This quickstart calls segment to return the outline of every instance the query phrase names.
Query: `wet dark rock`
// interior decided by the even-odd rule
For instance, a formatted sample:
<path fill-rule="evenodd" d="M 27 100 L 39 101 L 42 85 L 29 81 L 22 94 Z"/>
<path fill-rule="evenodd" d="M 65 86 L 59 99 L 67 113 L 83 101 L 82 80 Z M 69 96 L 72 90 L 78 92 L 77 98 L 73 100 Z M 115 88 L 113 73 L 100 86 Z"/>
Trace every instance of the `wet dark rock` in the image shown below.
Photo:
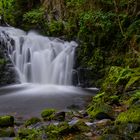
<path fill-rule="evenodd" d="M 8 50 L 8 44 L 14 45 L 14 41 L 10 38 L 9 37 L 3 30 L 0 30 L 0 86 L 2 86 L 15 83 L 19 83 L 17 76 L 16 70 L 15 69 L 9 57 Z M 10 50 L 9 51 L 10 53 Z"/>
<path fill-rule="evenodd" d="M 86 125 L 86 123 L 80 120 L 78 121 L 73 125 L 71 127 L 72 132 L 77 132 L 75 133 L 80 132 L 89 132 L 90 131 L 90 127 Z"/>
<path fill-rule="evenodd" d="M 82 110 L 78 112 L 83 116 L 81 117 L 87 118 L 85 117 L 89 117 L 88 113 L 84 110 Z"/>
<path fill-rule="evenodd" d="M 113 122 L 109 119 L 102 119 L 104 120 L 94 121 L 96 122 L 92 123 L 98 127 L 102 127 L 101 128 L 105 126 L 111 125 L 112 123 Z"/>
<path fill-rule="evenodd" d="M 70 127 L 71 126 L 77 123 L 79 120 L 78 118 L 73 118 L 69 123 Z"/>
<path fill-rule="evenodd" d="M 95 118 L 98 120 L 108 119 L 113 120 L 115 120 L 113 118 L 108 115 L 109 114 L 102 112 L 98 112 L 100 113 L 96 114 Z"/>
<path fill-rule="evenodd" d="M 65 115 L 67 114 L 63 111 L 61 112 L 57 112 L 54 117 L 56 121 L 57 120 L 60 121 L 64 121 L 65 119 Z"/>
<path fill-rule="evenodd" d="M 78 83 L 77 85 L 81 87 L 85 87 L 83 88 L 87 87 L 94 86 L 90 84 L 91 80 L 91 76 L 93 72 L 94 71 L 90 68 L 84 68 L 80 67 L 76 69 L 78 70 L 77 71 Z"/>

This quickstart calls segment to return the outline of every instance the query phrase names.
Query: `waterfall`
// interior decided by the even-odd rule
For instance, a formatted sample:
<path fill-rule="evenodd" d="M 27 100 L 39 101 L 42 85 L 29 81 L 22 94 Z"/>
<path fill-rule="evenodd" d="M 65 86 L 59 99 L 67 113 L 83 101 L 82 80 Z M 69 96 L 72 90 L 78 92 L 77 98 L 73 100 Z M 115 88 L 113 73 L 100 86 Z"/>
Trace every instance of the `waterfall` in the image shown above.
<path fill-rule="evenodd" d="M 20 78 L 21 83 L 31 83 L 48 84 L 67 85 L 71 85 L 72 79 L 72 73 L 75 49 L 77 45 L 74 41 L 69 42 L 61 40 L 57 38 L 50 38 L 39 35 L 37 33 L 33 32 L 29 32 L 28 34 L 22 30 L 16 29 L 12 27 L 0 27 L 0 36 L 7 45 L 8 54 L 16 69 Z"/>

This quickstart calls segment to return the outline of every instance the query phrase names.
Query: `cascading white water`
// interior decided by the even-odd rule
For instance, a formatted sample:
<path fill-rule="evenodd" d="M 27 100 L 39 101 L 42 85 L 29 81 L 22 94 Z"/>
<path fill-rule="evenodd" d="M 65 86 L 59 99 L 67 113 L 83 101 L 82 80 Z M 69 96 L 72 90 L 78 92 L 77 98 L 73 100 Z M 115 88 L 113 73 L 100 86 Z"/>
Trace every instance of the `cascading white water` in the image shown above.
<path fill-rule="evenodd" d="M 74 42 L 69 42 L 63 41 L 57 38 L 51 39 L 50 38 L 39 35 L 33 32 L 30 32 L 27 34 L 21 30 L 9 27 L 6 27 L 4 31 L 8 34 L 10 38 L 14 40 L 14 45 L 10 43 L 9 39 L 8 41 L 8 49 L 9 55 L 17 70 L 20 78 L 21 83 L 30 83 L 49 84 L 66 85 L 70 85 L 72 80 L 72 72 L 74 55 L 75 47 L 78 45 Z"/>

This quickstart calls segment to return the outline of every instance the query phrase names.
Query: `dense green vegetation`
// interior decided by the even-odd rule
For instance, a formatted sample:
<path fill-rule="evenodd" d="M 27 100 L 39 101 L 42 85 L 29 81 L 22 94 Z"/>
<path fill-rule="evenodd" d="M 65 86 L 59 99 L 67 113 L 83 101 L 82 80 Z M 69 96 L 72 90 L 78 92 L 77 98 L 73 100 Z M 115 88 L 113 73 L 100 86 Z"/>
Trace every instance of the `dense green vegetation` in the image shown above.
<path fill-rule="evenodd" d="M 140 91 L 139 87 L 140 83 L 140 2 L 137 0 L 60 0 L 52 0 L 52 3 L 48 0 L 41 1 L 31 0 L 4 0 L 0 2 L 0 14 L 4 15 L 5 21 L 14 26 L 28 30 L 32 28 L 39 30 L 42 34 L 50 36 L 62 37 L 69 40 L 76 40 L 79 44 L 77 55 L 77 67 L 91 68 L 89 85 L 95 85 L 101 87 L 100 93 L 94 97 L 92 102 L 87 110 L 92 120 L 97 119 L 100 113 L 103 113 L 110 116 L 112 123 L 107 128 L 103 127 L 99 128 L 101 131 L 102 137 L 101 139 L 111 140 L 118 139 L 135 139 L 139 138 L 140 132 L 139 128 L 140 112 Z M 57 135 L 61 134 L 57 129 Z M 0 64 L 4 62 L 0 59 Z M 48 128 L 52 130 L 55 128 Z"/>
<path fill-rule="evenodd" d="M 77 65 L 80 66 L 92 69 L 91 77 L 92 76 L 94 80 L 90 81 L 93 85 L 100 85 L 100 80 L 105 74 L 108 70 L 110 66 L 117 66 L 133 68 L 138 67 L 140 63 L 139 58 L 140 32 L 139 30 L 140 26 L 140 17 L 139 8 L 140 2 L 133 0 L 119 0 L 121 1 L 113 0 L 60 0 L 55 0 L 51 2 L 47 0 L 41 1 L 30 0 L 26 1 L 12 0 L 3 0 L 3 7 L 1 1 L 0 5 L 4 10 L 0 9 L 0 14 L 4 13 L 5 20 L 10 24 L 14 26 L 22 28 L 26 30 L 33 28 L 39 30 L 44 34 L 50 36 L 62 36 L 71 40 L 73 39 L 79 42 Z M 98 78 L 99 83 L 95 82 Z"/>

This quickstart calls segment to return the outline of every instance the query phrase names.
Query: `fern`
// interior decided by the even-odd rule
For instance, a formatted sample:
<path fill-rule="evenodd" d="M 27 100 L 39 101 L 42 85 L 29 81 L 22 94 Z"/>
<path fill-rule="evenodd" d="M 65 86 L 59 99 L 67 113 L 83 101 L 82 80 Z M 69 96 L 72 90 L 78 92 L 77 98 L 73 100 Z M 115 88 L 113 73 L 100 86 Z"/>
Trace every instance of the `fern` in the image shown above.
<path fill-rule="evenodd" d="M 128 82 L 125 87 L 125 91 L 126 90 L 137 81 L 140 80 L 140 76 L 132 76 Z"/>

